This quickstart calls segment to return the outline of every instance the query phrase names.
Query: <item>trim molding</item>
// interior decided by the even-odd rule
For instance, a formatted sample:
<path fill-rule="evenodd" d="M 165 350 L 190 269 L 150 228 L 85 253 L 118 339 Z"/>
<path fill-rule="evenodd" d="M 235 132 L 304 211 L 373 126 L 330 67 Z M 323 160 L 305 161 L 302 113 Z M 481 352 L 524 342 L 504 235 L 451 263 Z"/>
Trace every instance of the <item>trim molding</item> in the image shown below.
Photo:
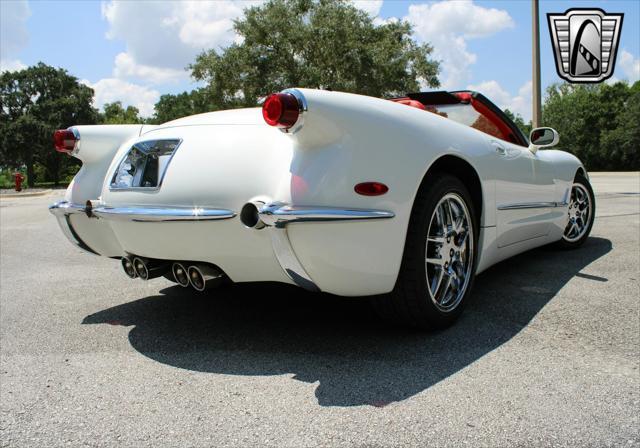
<path fill-rule="evenodd" d="M 298 258 L 292 246 L 288 236 L 287 227 L 289 223 L 344 221 L 356 221 L 394 218 L 394 212 L 380 210 L 320 207 L 305 207 L 293 206 L 280 202 L 275 202 L 259 208 L 258 212 L 260 220 L 265 226 L 270 227 L 272 246 L 276 257 L 285 274 L 297 285 L 309 291 L 321 291 L 315 283 Z"/>
<path fill-rule="evenodd" d="M 100 206 L 92 209 L 93 215 L 103 219 L 110 220 L 140 222 L 204 221 L 229 219 L 235 217 L 236 213 L 230 210 L 214 208 L 190 207 L 156 207 L 142 206 L 120 207 Z"/>
<path fill-rule="evenodd" d="M 71 203 L 67 201 L 60 201 L 49 206 L 50 212 L 58 217 L 68 216 L 72 214 L 84 214 L 88 216 L 95 216 L 107 220 L 142 222 L 199 221 L 220 220 L 234 218 L 237 214 L 231 210 L 217 208 L 195 207 L 166 207 L 144 206 L 113 207 L 109 206 L 100 206 L 93 208 L 78 204 Z"/>
<path fill-rule="evenodd" d="M 531 202 L 529 203 L 519 203 L 500 205 L 497 209 L 502 211 L 505 210 L 531 209 L 548 208 L 566 207 L 569 204 L 565 202 Z"/>

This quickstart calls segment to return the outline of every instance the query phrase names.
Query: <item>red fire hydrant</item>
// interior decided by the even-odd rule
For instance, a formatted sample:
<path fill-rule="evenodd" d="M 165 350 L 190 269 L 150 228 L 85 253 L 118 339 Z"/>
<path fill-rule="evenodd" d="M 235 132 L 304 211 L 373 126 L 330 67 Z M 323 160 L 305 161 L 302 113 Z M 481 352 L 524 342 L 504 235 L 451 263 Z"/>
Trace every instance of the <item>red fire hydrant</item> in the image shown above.
<path fill-rule="evenodd" d="M 22 183 L 25 179 L 25 177 L 22 173 L 18 172 L 17 172 L 13 174 L 15 181 L 15 191 L 19 192 L 22 191 Z"/>

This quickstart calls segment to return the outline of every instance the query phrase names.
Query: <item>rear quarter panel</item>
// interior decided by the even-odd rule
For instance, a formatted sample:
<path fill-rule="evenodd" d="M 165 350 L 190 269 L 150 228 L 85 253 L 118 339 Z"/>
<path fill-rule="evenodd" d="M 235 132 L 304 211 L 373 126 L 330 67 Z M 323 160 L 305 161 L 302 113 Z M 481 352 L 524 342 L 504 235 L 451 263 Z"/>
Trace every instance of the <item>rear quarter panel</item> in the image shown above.
<path fill-rule="evenodd" d="M 469 162 L 479 174 L 483 188 L 482 226 L 495 225 L 494 176 L 491 163 L 492 157 L 485 134 L 429 112 L 383 100 L 351 94 L 300 89 L 308 100 L 309 113 L 300 132 L 291 136 L 294 150 L 290 168 L 292 179 L 290 191 L 292 203 L 299 205 L 319 205 L 387 210 L 395 213 L 394 219 L 356 223 L 303 223 L 289 226 L 290 239 L 300 260 L 321 289 L 344 295 L 373 294 L 388 292 L 393 288 L 400 267 L 410 215 L 415 197 L 422 181 L 431 164 L 444 155 L 453 155 Z M 354 193 L 354 185 L 365 181 L 379 181 L 390 188 L 384 196 L 366 197 Z"/>

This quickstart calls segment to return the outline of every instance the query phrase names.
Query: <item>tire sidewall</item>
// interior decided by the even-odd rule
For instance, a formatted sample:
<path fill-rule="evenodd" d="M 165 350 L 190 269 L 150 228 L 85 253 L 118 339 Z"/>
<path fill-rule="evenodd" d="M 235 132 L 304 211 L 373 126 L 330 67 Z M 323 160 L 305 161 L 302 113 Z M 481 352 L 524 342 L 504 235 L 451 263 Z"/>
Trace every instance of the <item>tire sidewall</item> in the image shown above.
<path fill-rule="evenodd" d="M 593 190 L 589 181 L 585 176 L 578 174 L 575 178 L 572 184 L 572 190 L 573 188 L 573 184 L 577 183 L 583 186 L 587 190 L 591 204 L 591 214 L 587 229 L 584 235 L 578 240 L 572 242 L 568 241 L 564 238 L 564 230 L 562 235 L 561 243 L 564 247 L 569 248 L 573 248 L 581 246 L 586 240 L 590 235 L 594 222 L 595 222 L 596 208 L 595 196 Z"/>
<path fill-rule="evenodd" d="M 448 175 L 442 175 L 425 188 L 425 202 L 412 215 L 411 226 L 417 226 L 419 241 L 412 241 L 410 248 L 413 252 L 413 256 L 405 258 L 421 261 L 415 269 L 416 281 L 418 288 L 417 294 L 421 295 L 424 303 L 422 308 L 426 318 L 433 327 L 444 327 L 450 325 L 460 314 L 464 309 L 473 286 L 478 257 L 479 225 L 477 216 L 471 196 L 467 188 L 458 178 Z M 472 267 L 470 273 L 470 278 L 463 296 L 460 302 L 455 309 L 445 312 L 436 307 L 432 302 L 427 281 L 425 262 L 428 231 L 432 216 L 441 198 L 450 193 L 457 194 L 465 203 L 471 219 L 473 230 L 473 248 Z"/>

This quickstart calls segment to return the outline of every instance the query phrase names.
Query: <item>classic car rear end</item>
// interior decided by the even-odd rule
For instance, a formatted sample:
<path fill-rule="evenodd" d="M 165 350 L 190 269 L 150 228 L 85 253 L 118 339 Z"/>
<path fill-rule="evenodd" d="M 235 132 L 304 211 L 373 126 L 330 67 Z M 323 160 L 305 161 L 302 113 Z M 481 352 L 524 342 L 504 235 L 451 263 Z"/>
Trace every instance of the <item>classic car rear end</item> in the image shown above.
<path fill-rule="evenodd" d="M 449 325 L 460 314 L 476 273 L 505 258 L 538 246 L 559 240 L 567 247 L 577 247 L 588 237 L 596 205 L 583 167 L 574 156 L 560 151 L 537 151 L 557 144 L 559 135 L 549 127 L 536 129 L 531 144 L 497 107 L 477 92 L 431 92 L 415 94 L 392 101 L 345 93 L 303 89 L 291 89 L 269 96 L 261 108 L 204 113 L 155 126 L 79 126 L 56 132 L 56 148 L 80 159 L 84 164 L 68 189 L 64 201 L 50 206 L 65 233 L 76 246 L 95 254 L 120 259 L 126 275 L 146 280 L 164 275 L 183 286 L 202 290 L 227 278 L 234 282 L 273 281 L 292 283 L 309 290 L 348 296 L 380 295 L 377 308 L 383 314 L 408 325 L 434 328 Z"/>
<path fill-rule="evenodd" d="M 173 262 L 180 262 L 185 267 L 204 263 L 234 281 L 271 281 L 292 282 L 311 290 L 320 290 L 343 295 L 361 295 L 385 293 L 393 289 L 405 236 L 396 226 L 405 227 L 411 204 L 406 199 L 418 185 L 400 186 L 393 178 L 400 173 L 386 169 L 384 160 L 363 166 L 354 166 L 358 151 L 370 151 L 373 143 L 353 140 L 348 134 L 355 128 L 366 128 L 372 116 L 346 121 L 333 113 L 341 107 L 329 103 L 329 110 L 322 111 L 322 101 L 315 101 L 313 114 L 301 109 L 294 133 L 267 126 L 259 108 L 203 114 L 156 126 L 79 126 L 71 129 L 80 137 L 70 152 L 83 161 L 83 166 L 68 190 L 64 202 L 52 206 L 51 211 L 58 216 L 62 227 L 75 243 L 84 249 L 107 257 L 138 257 L 152 267 L 162 265 L 156 273 L 170 273 Z M 384 184 L 390 191 L 382 197 L 374 190 Z M 307 99 L 297 90 L 301 102 L 295 106 L 305 108 Z M 373 189 L 357 193 L 353 188 L 360 183 L 360 189 Z M 371 140 L 378 138 L 379 132 L 371 132 Z M 395 214 L 404 215 L 403 224 Z M 392 105 L 404 112 L 408 108 Z"/>

